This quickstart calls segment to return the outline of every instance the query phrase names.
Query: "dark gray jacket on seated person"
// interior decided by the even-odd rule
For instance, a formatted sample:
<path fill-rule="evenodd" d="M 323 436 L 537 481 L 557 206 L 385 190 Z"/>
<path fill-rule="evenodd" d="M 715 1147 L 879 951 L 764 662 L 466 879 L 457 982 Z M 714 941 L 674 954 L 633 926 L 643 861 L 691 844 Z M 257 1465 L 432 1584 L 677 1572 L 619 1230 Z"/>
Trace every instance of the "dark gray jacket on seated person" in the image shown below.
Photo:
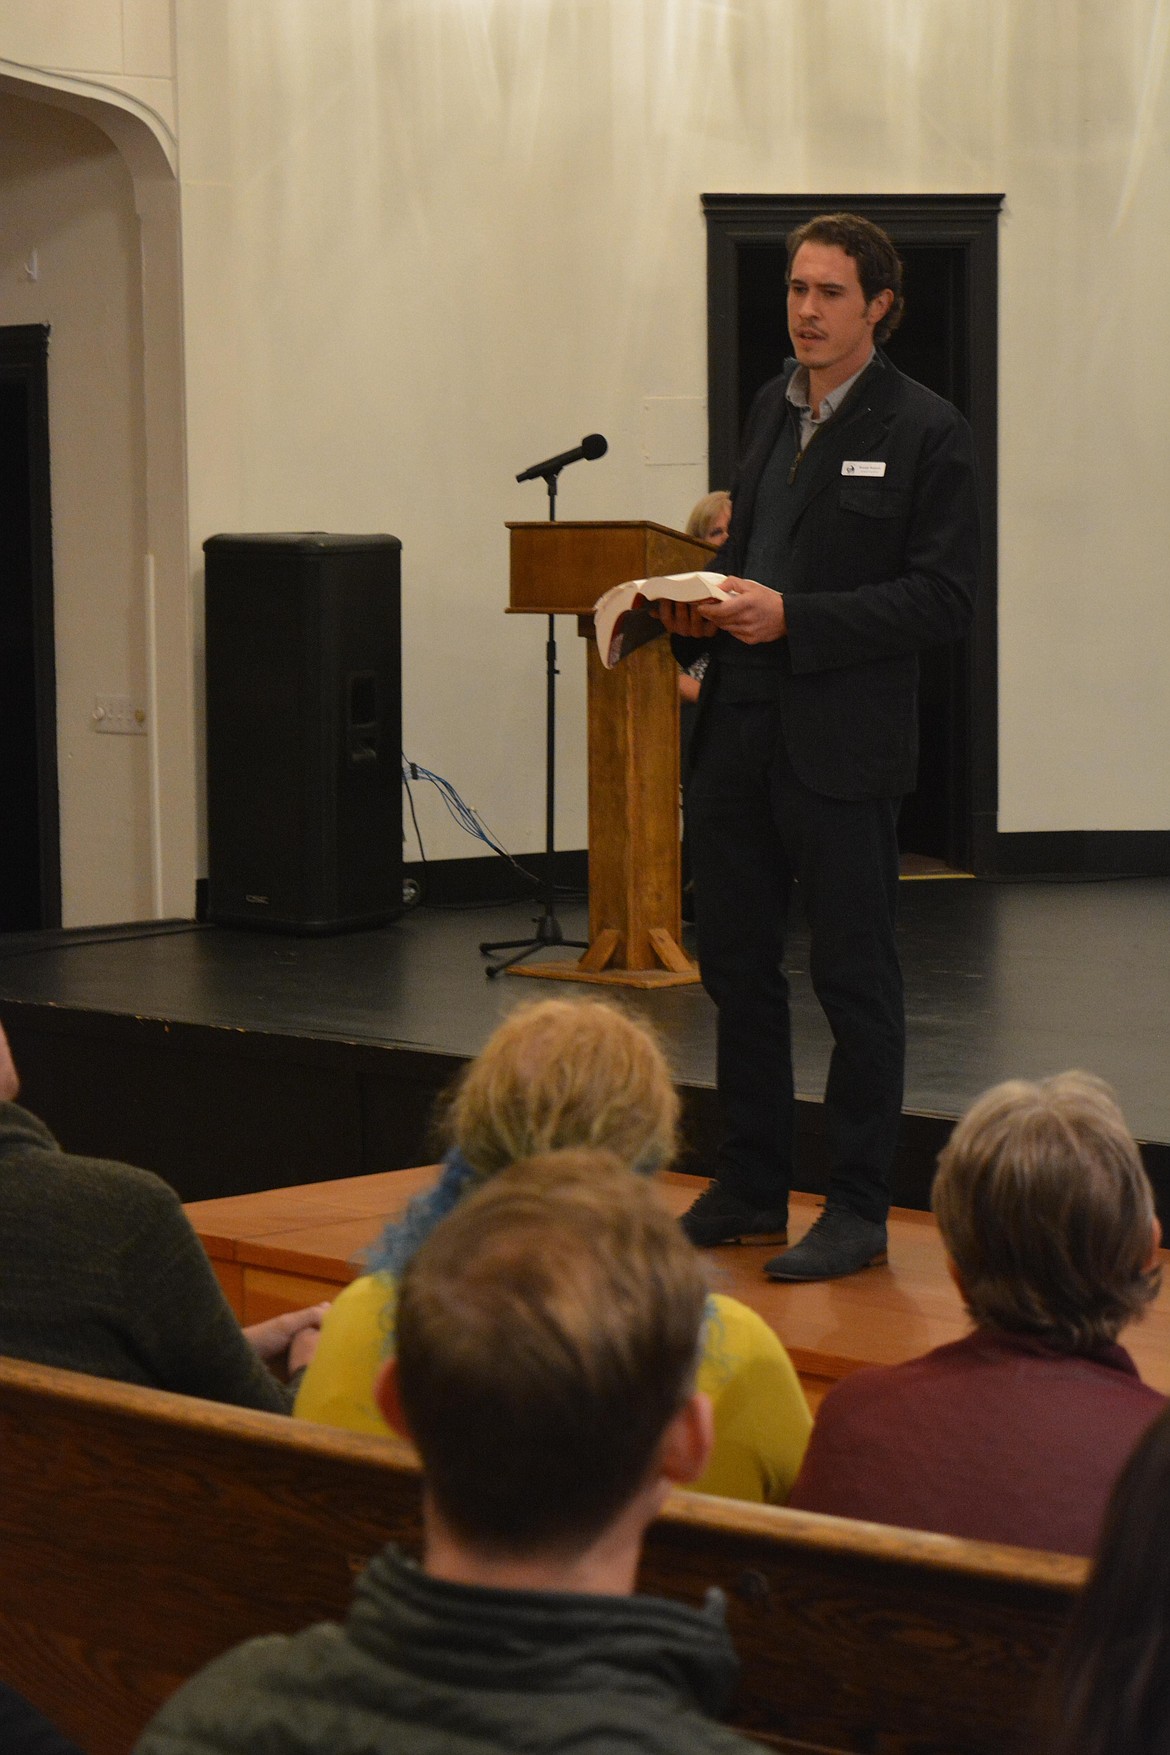
<path fill-rule="evenodd" d="M 0 1681 L 0 1750 L 5 1755 L 83 1755 L 77 1745 L 65 1738 L 46 1717 L 5 1684 Z"/>
<path fill-rule="evenodd" d="M 18 1104 L 0 1102 L 0 1355 L 262 1410 L 288 1413 L 292 1398 L 248 1344 L 174 1191 L 156 1175 L 115 1162 L 64 1154 L 47 1128 Z"/>
<path fill-rule="evenodd" d="M 754 1746 L 712 1720 L 729 1702 L 739 1669 L 717 1600 L 701 1611 L 661 1599 L 494 1590 L 453 1584 L 430 1577 L 388 1548 L 361 1574 L 346 1625 L 323 1623 L 296 1635 L 254 1639 L 217 1660 L 175 1694 L 145 1731 L 135 1755 L 433 1755 L 473 1755 L 522 1750 L 530 1755 L 746 1755 Z"/>

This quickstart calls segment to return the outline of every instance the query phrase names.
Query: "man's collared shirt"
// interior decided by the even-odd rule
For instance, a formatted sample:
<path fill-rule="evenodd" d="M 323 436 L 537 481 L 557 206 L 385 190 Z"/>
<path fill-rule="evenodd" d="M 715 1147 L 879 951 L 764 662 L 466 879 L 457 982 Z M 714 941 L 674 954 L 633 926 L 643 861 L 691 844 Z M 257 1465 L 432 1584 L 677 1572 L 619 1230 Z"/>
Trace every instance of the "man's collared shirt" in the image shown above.
<path fill-rule="evenodd" d="M 808 368 L 802 365 L 797 366 L 786 388 L 786 399 L 798 412 L 800 423 L 800 451 L 804 450 L 812 438 L 835 414 L 855 384 L 876 356 L 872 350 L 870 356 L 854 374 L 821 399 L 819 416 L 813 416 L 808 394 L 809 378 Z"/>

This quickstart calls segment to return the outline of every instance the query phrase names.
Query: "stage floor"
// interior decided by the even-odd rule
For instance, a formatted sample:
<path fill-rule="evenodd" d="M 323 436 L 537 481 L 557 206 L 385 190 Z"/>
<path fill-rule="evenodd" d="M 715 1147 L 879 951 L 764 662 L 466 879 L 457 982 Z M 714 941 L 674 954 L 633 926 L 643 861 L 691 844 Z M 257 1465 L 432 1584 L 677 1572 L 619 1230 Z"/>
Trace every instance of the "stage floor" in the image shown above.
<path fill-rule="evenodd" d="M 1115 1085 L 1133 1130 L 1143 1139 L 1170 1143 L 1170 880 L 1000 883 L 941 878 L 904 881 L 900 928 L 909 1030 L 905 1108 L 920 1114 L 953 1117 L 986 1085 L 1009 1076 L 1036 1076 L 1077 1065 Z M 534 910 L 529 903 L 461 911 L 419 910 L 383 930 L 321 939 L 282 937 L 209 927 L 145 936 L 119 932 L 0 936 L 0 1019 L 6 1002 L 119 1014 L 242 1031 L 400 1046 L 463 1058 L 477 1051 L 501 1014 L 519 1001 L 559 992 L 597 995 L 600 989 L 510 977 L 487 981 L 479 941 L 523 935 Z M 700 986 L 653 992 L 616 991 L 623 1003 L 649 1016 L 661 1030 L 680 1081 L 701 1087 L 713 1084 L 715 1011 Z M 798 1091 L 820 1097 L 831 1041 L 807 977 L 807 936 L 797 922 L 790 955 Z M 568 902 L 560 913 L 567 936 L 585 937 L 585 904 Z"/>

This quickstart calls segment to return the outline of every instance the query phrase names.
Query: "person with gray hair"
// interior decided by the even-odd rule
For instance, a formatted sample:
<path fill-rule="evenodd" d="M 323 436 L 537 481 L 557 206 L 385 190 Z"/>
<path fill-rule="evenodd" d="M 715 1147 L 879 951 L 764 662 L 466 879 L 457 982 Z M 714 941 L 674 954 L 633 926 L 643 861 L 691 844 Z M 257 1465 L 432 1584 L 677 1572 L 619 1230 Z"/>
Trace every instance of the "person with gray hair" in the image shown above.
<path fill-rule="evenodd" d="M 1158 1290 L 1161 1230 L 1139 1151 L 1109 1087 L 1085 1073 L 1069 1072 L 1040 1082 L 1008 1081 L 983 1094 L 959 1122 L 942 1154 L 931 1198 L 951 1272 L 975 1327 L 968 1337 L 897 1366 L 857 1372 L 826 1396 L 790 1504 L 795 1507 L 963 1536 L 1081 1554 L 1092 1551 L 1110 1488 L 1135 1444 L 1166 1402 L 1142 1381 L 1117 1336 L 1140 1317 Z"/>

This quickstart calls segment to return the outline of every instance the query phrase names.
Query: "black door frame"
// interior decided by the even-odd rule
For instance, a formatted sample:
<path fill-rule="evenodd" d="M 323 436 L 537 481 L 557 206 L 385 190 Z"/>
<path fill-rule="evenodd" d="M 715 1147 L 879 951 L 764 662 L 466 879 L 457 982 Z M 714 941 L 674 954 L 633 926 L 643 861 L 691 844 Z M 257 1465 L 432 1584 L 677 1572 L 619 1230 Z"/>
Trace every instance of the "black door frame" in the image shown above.
<path fill-rule="evenodd" d="M 746 247 L 781 244 L 789 231 L 819 213 L 849 210 L 882 224 L 896 244 L 947 246 L 959 250 L 963 265 L 968 344 L 969 417 L 978 461 L 983 532 L 983 562 L 975 618 L 968 645 L 967 744 L 969 770 L 966 848 L 972 870 L 985 875 L 996 869 L 998 777 L 997 526 L 998 338 L 998 223 L 1004 194 L 820 195 L 710 193 L 702 196 L 707 232 L 708 298 L 709 482 L 714 488 L 730 481 L 740 438 L 738 317 L 740 254 Z"/>
<path fill-rule="evenodd" d="M 57 746 L 57 725 L 48 388 L 49 325 L 0 325 L 0 380 L 23 383 L 27 395 L 28 429 L 30 551 L 36 732 L 36 772 L 41 927 L 50 929 L 61 925 L 61 880 Z"/>

